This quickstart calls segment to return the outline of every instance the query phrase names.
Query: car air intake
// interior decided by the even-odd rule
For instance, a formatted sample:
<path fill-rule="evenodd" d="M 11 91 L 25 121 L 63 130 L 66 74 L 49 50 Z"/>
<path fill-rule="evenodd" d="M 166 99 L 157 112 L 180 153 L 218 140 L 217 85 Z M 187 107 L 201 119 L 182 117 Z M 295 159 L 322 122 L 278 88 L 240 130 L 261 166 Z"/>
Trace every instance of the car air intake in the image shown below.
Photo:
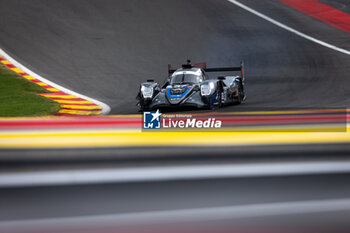
<path fill-rule="evenodd" d="M 178 87 L 176 88 L 172 88 L 170 89 L 170 93 L 173 95 L 180 95 L 184 93 L 186 91 L 187 87 Z"/>

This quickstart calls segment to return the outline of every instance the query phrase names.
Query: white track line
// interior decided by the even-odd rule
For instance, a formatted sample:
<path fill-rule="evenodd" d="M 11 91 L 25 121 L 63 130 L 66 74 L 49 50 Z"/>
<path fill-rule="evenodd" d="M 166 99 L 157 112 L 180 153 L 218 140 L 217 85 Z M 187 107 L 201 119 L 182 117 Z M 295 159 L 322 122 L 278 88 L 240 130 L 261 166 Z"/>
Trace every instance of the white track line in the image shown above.
<path fill-rule="evenodd" d="M 345 54 L 350 55 L 350 51 L 343 49 L 315 38 L 307 35 L 290 27 L 275 20 L 241 3 L 235 0 L 226 0 L 228 1 L 243 9 L 244 9 L 259 17 L 264 19 L 282 28 L 295 34 L 308 40 L 323 46 L 334 50 Z"/>
<path fill-rule="evenodd" d="M 104 115 L 109 113 L 111 109 L 110 108 L 107 104 L 81 94 L 77 93 L 73 91 L 63 87 L 46 79 L 32 71 L 27 68 L 13 58 L 3 50 L 0 47 L 0 55 L 17 67 L 22 70 L 26 73 L 35 78 L 59 90 L 68 94 L 76 96 L 94 103 L 102 108 L 102 110 L 101 114 Z"/>
<path fill-rule="evenodd" d="M 300 162 L 270 163 L 244 164 L 201 165 L 177 166 L 146 167 L 128 168 L 89 169 L 75 170 L 42 171 L 26 172 L 4 172 L 0 173 L 0 188 L 9 187 L 47 186 L 58 185 L 92 184 L 103 183 L 143 182 L 178 180 L 209 179 L 224 178 L 256 177 L 269 176 L 298 175 L 350 173 L 350 161 L 340 161 Z"/>
<path fill-rule="evenodd" d="M 129 225 L 134 226 L 144 224 L 154 224 L 188 222 L 199 222 L 221 220 L 226 220 L 250 218 L 299 214 L 325 213 L 327 212 L 346 211 L 350 210 L 350 199 L 330 199 L 326 200 L 321 200 L 301 201 L 274 203 L 257 204 L 217 207 L 211 207 L 176 210 L 169 210 L 120 214 L 115 214 L 88 216 L 83 216 L 41 219 L 6 221 L 0 221 L 0 228 L 4 230 L 25 229 L 30 229 L 34 232 L 37 230 L 43 230 L 54 229 L 57 231 L 62 228 L 67 229 L 77 229 L 82 228 L 86 229 L 95 228 L 104 229 L 112 226 Z"/>

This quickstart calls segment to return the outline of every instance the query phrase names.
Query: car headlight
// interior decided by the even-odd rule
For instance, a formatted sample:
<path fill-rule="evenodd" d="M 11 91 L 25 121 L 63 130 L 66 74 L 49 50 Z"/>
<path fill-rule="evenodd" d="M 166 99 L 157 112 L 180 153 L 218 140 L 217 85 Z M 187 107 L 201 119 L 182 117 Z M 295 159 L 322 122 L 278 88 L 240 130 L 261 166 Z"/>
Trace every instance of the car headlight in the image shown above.
<path fill-rule="evenodd" d="M 153 95 L 153 87 L 147 86 L 142 86 L 141 88 L 141 92 L 144 98 L 151 98 Z"/>
<path fill-rule="evenodd" d="M 209 83 L 202 85 L 201 86 L 201 95 L 204 96 L 208 96 L 214 93 L 214 89 L 215 89 L 214 83 L 210 82 Z"/>

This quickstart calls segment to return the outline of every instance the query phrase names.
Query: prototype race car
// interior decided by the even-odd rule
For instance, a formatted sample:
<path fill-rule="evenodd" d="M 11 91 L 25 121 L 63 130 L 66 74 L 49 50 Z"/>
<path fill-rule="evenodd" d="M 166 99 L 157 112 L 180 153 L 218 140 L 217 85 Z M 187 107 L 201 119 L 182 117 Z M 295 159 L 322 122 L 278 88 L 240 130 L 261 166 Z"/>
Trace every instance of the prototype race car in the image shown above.
<path fill-rule="evenodd" d="M 148 80 L 140 85 L 140 89 L 137 98 L 140 110 L 149 110 L 158 108 L 179 107 L 190 106 L 200 108 L 206 108 L 211 109 L 214 105 L 221 106 L 232 103 L 241 103 L 245 100 L 244 83 L 244 65 L 242 61 L 239 67 L 211 68 L 206 68 L 206 63 L 201 63 L 192 65 L 190 60 L 180 68 L 175 70 L 168 64 L 168 78 L 164 85 L 162 86 L 152 80 Z M 209 79 L 207 72 L 230 72 L 233 71 L 240 71 L 242 75 L 232 76 L 220 76 L 216 79 Z"/>

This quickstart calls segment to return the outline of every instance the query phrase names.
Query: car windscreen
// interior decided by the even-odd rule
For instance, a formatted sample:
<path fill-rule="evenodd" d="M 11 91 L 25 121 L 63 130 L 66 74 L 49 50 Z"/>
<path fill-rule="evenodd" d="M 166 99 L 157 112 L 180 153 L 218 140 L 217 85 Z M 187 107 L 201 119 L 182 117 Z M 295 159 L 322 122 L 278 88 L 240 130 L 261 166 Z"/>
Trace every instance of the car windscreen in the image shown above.
<path fill-rule="evenodd" d="M 175 84 L 190 83 L 194 83 L 196 84 L 202 82 L 202 78 L 200 76 L 193 74 L 189 74 L 184 73 L 180 74 L 177 74 L 173 75 L 171 80 L 171 84 Z"/>

